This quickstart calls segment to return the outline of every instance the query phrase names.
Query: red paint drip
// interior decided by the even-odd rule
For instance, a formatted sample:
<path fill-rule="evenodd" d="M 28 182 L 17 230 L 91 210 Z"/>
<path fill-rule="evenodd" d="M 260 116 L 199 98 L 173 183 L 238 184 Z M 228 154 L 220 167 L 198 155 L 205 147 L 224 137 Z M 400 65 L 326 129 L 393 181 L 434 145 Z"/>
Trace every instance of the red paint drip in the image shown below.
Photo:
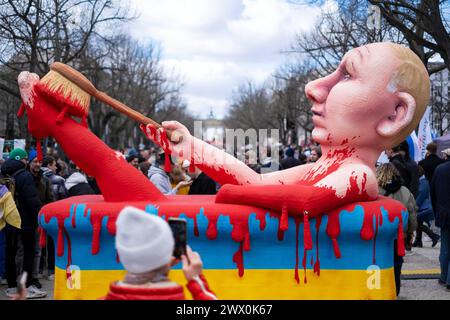
<path fill-rule="evenodd" d="M 248 231 L 245 233 L 244 240 L 244 250 L 246 251 L 250 251 L 250 234 Z"/>
<path fill-rule="evenodd" d="M 93 230 L 93 234 L 92 243 L 91 253 L 94 255 L 98 254 L 100 247 L 100 237 L 102 225 L 101 225 L 103 217 L 103 216 L 104 215 L 91 213 L 90 219 Z"/>
<path fill-rule="evenodd" d="M 265 229 L 266 225 L 266 213 L 264 211 L 260 211 L 256 213 L 256 218 L 259 222 L 259 226 L 261 231 L 263 231 Z"/>
<path fill-rule="evenodd" d="M 194 173 L 195 171 L 195 166 L 194 149 L 194 143 L 192 140 L 191 145 L 191 155 L 190 160 L 189 171 L 190 173 Z"/>
<path fill-rule="evenodd" d="M 336 257 L 340 259 L 341 255 L 337 239 L 340 233 L 340 231 L 339 212 L 343 209 L 339 209 L 335 210 L 328 214 L 328 222 L 326 230 L 327 235 L 332 239 L 334 252 Z"/>
<path fill-rule="evenodd" d="M 44 248 L 46 245 L 46 233 L 44 229 L 42 227 L 38 227 L 38 231 L 40 236 L 39 239 L 39 244 L 40 248 Z"/>
<path fill-rule="evenodd" d="M 73 287 L 71 270 L 70 269 L 70 265 L 72 264 L 72 260 L 71 251 L 72 253 L 71 246 L 71 240 L 66 230 L 64 230 L 64 234 L 66 237 L 68 245 L 68 257 L 66 271 L 66 278 L 69 282 L 71 288 Z"/>
<path fill-rule="evenodd" d="M 160 145 L 164 152 L 165 156 L 165 171 L 170 173 L 171 169 L 171 158 L 170 160 L 171 154 L 170 145 L 168 139 L 166 131 L 162 128 L 158 128 L 158 130 L 155 126 L 151 125 L 147 125 L 148 131 L 150 131 L 149 133 L 150 139 L 156 142 Z M 159 139 L 157 139 L 158 137 L 158 132 L 160 133 L 159 135 Z M 141 128 L 142 130 L 142 125 Z"/>
<path fill-rule="evenodd" d="M 280 222 L 280 226 L 279 228 L 283 231 L 284 231 L 288 230 L 289 222 L 288 217 L 288 213 L 287 204 L 283 202 L 282 209 Z"/>
<path fill-rule="evenodd" d="M 58 227 L 57 246 L 57 256 L 59 257 L 63 255 L 64 251 L 64 244 L 63 233 L 65 229 L 64 226 L 64 222 L 63 220 L 61 225 L 58 220 Z"/>
<path fill-rule="evenodd" d="M 233 263 L 234 261 L 237 265 L 239 271 L 238 272 L 240 277 L 243 277 L 244 273 L 244 269 L 243 252 L 243 243 L 242 241 L 239 245 L 239 249 L 237 251 L 233 256 Z"/>
<path fill-rule="evenodd" d="M 399 202 L 397 201 L 392 201 L 387 209 L 388 211 L 388 217 L 390 222 L 392 223 L 397 216 L 399 222 L 398 226 L 397 235 L 397 254 L 400 256 L 404 256 L 405 254 L 404 233 L 403 235 L 403 223 L 402 210 L 405 210 L 404 206 Z"/>
<path fill-rule="evenodd" d="M 194 223 L 194 234 L 197 238 L 199 236 L 199 232 L 197 220 L 196 215 L 193 217 Z"/>
<path fill-rule="evenodd" d="M 115 236 L 116 234 L 116 224 L 117 216 L 114 217 L 110 216 L 108 217 L 107 226 L 107 230 L 110 235 Z"/>
<path fill-rule="evenodd" d="M 332 238 L 332 241 L 334 253 L 336 257 L 337 258 L 341 258 L 341 254 L 339 246 L 336 238 Z"/>
<path fill-rule="evenodd" d="M 316 257 L 316 261 L 314 265 L 314 273 L 316 273 L 319 277 L 320 275 L 320 268 L 319 249 L 319 232 L 321 224 L 322 218 L 322 216 L 318 216 L 316 219 Z"/>
<path fill-rule="evenodd" d="M 207 236 L 209 240 L 213 240 L 217 238 L 218 233 L 217 228 L 217 224 L 218 216 L 212 216 L 208 217 L 209 221 L 208 220 L 208 225 L 206 233 L 206 237 Z"/>
<path fill-rule="evenodd" d="M 381 211 L 380 214 L 375 215 L 375 227 L 376 225 L 375 233 L 373 241 L 373 265 L 377 264 L 376 263 L 376 239 L 378 232 L 379 218 L 381 215 Z"/>
<path fill-rule="evenodd" d="M 40 162 L 41 161 L 43 160 L 42 147 L 41 143 L 41 139 L 36 139 L 37 156 L 37 158 Z"/>
<path fill-rule="evenodd" d="M 73 210 L 73 214 L 71 222 L 72 228 L 74 228 L 75 230 L 76 226 L 76 220 L 75 222 L 76 216 L 76 205 Z"/>
<path fill-rule="evenodd" d="M 297 283 L 298 285 L 299 283 L 299 274 L 298 270 L 299 264 L 299 229 L 300 221 L 298 217 L 295 217 L 296 231 L 296 254 L 295 271 L 295 275 L 294 277 Z"/>
<path fill-rule="evenodd" d="M 362 239 L 367 241 L 373 238 L 374 236 L 373 218 L 374 214 L 373 212 L 367 212 L 367 208 L 365 208 L 363 225 L 361 230 L 360 235 Z"/>
<path fill-rule="evenodd" d="M 304 281 L 305 285 L 307 283 L 306 264 L 307 254 L 307 250 L 304 250 L 304 254 L 303 258 L 302 265 L 304 269 Z"/>
<path fill-rule="evenodd" d="M 310 226 L 309 219 L 309 215 L 310 214 L 306 213 L 304 215 L 304 249 L 307 250 L 311 250 L 312 248 L 312 239 Z"/>

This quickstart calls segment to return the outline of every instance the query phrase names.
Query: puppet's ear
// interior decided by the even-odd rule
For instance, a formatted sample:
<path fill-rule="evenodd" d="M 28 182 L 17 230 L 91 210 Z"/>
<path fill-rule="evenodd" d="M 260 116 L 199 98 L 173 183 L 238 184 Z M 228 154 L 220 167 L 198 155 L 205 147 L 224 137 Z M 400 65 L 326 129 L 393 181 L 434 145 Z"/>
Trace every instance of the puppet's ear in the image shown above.
<path fill-rule="evenodd" d="M 413 119 L 416 108 L 416 103 L 414 97 L 408 93 L 404 92 L 396 93 L 397 103 L 391 111 L 384 117 L 381 120 L 376 126 L 376 130 L 379 135 L 389 138 L 392 138 L 396 136 L 406 127 L 410 124 Z"/>

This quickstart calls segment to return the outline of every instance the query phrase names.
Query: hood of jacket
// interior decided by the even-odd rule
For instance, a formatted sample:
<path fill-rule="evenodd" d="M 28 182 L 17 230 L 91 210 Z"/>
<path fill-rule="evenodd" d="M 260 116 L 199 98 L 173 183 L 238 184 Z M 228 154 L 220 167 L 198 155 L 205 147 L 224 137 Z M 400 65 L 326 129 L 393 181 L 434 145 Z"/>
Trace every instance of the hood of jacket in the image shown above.
<path fill-rule="evenodd" d="M 58 175 L 54 174 L 52 170 L 46 167 L 42 167 L 41 170 L 42 168 L 43 175 L 49 179 L 50 179 L 51 183 L 55 185 L 56 184 L 64 184 L 65 180 L 64 178 Z"/>
<path fill-rule="evenodd" d="M 65 182 L 65 186 L 67 190 L 69 190 L 74 186 L 83 183 L 88 183 L 86 176 L 79 172 L 75 172 L 67 178 Z"/>
<path fill-rule="evenodd" d="M 149 180 L 153 175 L 158 175 L 156 174 L 162 175 L 166 177 L 168 177 L 167 173 L 162 169 L 158 167 L 154 166 L 151 166 L 148 172 L 148 176 Z"/>
<path fill-rule="evenodd" d="M 21 169 L 25 169 L 26 165 L 22 162 L 14 159 L 9 159 L 2 165 L 1 170 L 1 171 L 3 174 L 12 175 L 16 172 Z"/>
<path fill-rule="evenodd" d="M 392 181 L 384 186 L 383 188 L 387 193 L 388 194 L 393 194 L 397 192 L 401 187 L 402 186 L 402 182 L 401 177 L 397 176 L 392 177 Z"/>

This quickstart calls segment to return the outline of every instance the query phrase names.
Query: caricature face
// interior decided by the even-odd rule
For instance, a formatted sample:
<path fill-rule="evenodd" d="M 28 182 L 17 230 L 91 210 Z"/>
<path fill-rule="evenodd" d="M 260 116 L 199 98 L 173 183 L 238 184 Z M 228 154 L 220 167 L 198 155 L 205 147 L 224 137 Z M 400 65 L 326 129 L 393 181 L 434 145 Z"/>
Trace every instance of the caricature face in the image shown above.
<path fill-rule="evenodd" d="M 376 43 L 351 50 L 344 56 L 336 71 L 327 76 L 308 83 L 305 89 L 308 98 L 312 103 L 314 129 L 312 135 L 314 140 L 324 145 L 341 145 L 346 138 L 353 146 L 370 146 L 381 141 L 376 129 L 379 122 L 387 117 L 389 112 L 395 111 L 395 106 L 398 100 L 389 85 L 393 73 L 396 69 L 399 62 L 392 53 L 391 49 L 387 44 Z"/>

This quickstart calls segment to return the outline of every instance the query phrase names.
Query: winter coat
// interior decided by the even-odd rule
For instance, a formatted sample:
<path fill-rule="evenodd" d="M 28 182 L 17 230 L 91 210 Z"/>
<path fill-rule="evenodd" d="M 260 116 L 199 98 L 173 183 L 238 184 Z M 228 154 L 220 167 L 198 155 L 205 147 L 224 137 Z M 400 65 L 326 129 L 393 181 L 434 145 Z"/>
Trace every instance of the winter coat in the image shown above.
<path fill-rule="evenodd" d="M 435 214 L 435 222 L 437 227 L 450 229 L 450 160 L 437 167 L 434 173 L 430 188 L 431 199 L 432 203 L 433 210 Z"/>
<path fill-rule="evenodd" d="M 189 190 L 189 195 L 199 195 L 204 194 L 204 195 L 208 194 L 213 195 L 217 193 L 218 187 L 215 181 L 204 173 L 203 172 L 199 174 L 197 178 L 195 178 Z"/>
<path fill-rule="evenodd" d="M 65 181 L 65 179 L 60 176 L 53 173 L 53 171 L 46 167 L 42 167 L 43 175 L 49 179 L 52 185 L 52 189 L 54 198 L 56 201 L 59 200 L 63 199 L 67 197 L 67 191 L 64 185 Z"/>
<path fill-rule="evenodd" d="M 21 219 L 12 195 L 6 186 L 0 184 L 0 232 L 4 228 L 6 224 L 8 224 L 16 228 L 21 229 Z"/>
<path fill-rule="evenodd" d="M 404 158 L 401 154 L 398 154 L 389 159 L 391 163 L 395 166 L 398 171 L 399 172 L 402 179 L 402 185 L 409 189 L 411 192 L 411 174 L 410 169 L 407 164 Z"/>
<path fill-rule="evenodd" d="M 420 161 L 419 160 L 419 165 L 424 169 L 425 175 L 425 176 L 429 182 L 430 183 L 431 183 L 433 176 L 435 170 L 437 166 L 443 163 L 444 161 L 435 154 L 430 154 L 424 159 Z"/>
<path fill-rule="evenodd" d="M 419 190 L 418 195 L 416 199 L 416 203 L 418 208 L 418 214 L 417 216 L 418 222 L 429 222 L 434 220 L 434 214 L 432 208 L 430 193 L 429 183 L 425 176 L 421 176 L 419 183 Z"/>
<path fill-rule="evenodd" d="M 301 162 L 297 159 L 293 157 L 287 157 L 283 159 L 282 159 L 280 163 L 283 170 L 286 169 L 288 169 L 296 166 L 301 165 Z"/>
<path fill-rule="evenodd" d="M 186 300 L 182 286 L 175 283 L 171 286 L 161 287 L 127 286 L 123 285 L 121 286 L 116 283 L 112 283 L 110 286 L 110 290 L 104 300 Z M 217 300 L 216 296 L 210 289 L 206 280 L 203 275 L 201 275 L 188 282 L 187 287 L 191 294 L 194 300 Z"/>
<path fill-rule="evenodd" d="M 48 178 L 43 175 L 43 171 L 41 169 L 38 174 L 36 176 L 32 174 L 34 179 L 38 194 L 39 197 L 42 203 L 43 204 L 47 204 L 52 202 L 55 201 L 51 182 Z"/>
<path fill-rule="evenodd" d="M 94 190 L 93 190 L 89 184 L 87 179 L 86 176 L 79 172 L 75 172 L 67 178 L 65 182 L 65 187 L 68 193 L 68 197 L 83 195 L 95 194 Z"/>
<path fill-rule="evenodd" d="M 407 168 L 410 173 L 410 178 L 411 178 L 409 186 L 407 186 L 415 198 L 417 198 L 419 190 L 419 181 L 420 179 L 419 174 L 419 170 L 418 165 L 415 161 L 411 159 L 410 159 L 405 160 L 405 161 Z"/>
<path fill-rule="evenodd" d="M 25 170 L 25 165 L 23 162 L 13 159 L 8 159 L 1 168 L 2 174 L 11 176 L 15 179 L 16 199 L 16 205 L 20 214 L 21 220 L 21 230 L 26 231 L 35 231 L 38 225 L 38 214 L 42 206 L 42 204 L 39 198 L 32 174 L 29 171 Z"/>
<path fill-rule="evenodd" d="M 169 176 L 168 175 L 164 170 L 160 168 L 155 166 L 151 166 L 148 172 L 148 177 L 153 184 L 164 194 L 166 194 L 173 195 L 177 193 L 177 190 L 172 188 Z"/>
<path fill-rule="evenodd" d="M 398 177 L 394 177 L 390 183 L 383 187 L 379 187 L 379 193 L 384 196 L 387 196 L 402 203 L 406 208 L 408 212 L 408 224 L 406 232 L 409 233 L 413 233 L 417 228 L 417 207 L 416 202 L 411 192 L 404 186 L 402 186 L 402 181 Z"/>

